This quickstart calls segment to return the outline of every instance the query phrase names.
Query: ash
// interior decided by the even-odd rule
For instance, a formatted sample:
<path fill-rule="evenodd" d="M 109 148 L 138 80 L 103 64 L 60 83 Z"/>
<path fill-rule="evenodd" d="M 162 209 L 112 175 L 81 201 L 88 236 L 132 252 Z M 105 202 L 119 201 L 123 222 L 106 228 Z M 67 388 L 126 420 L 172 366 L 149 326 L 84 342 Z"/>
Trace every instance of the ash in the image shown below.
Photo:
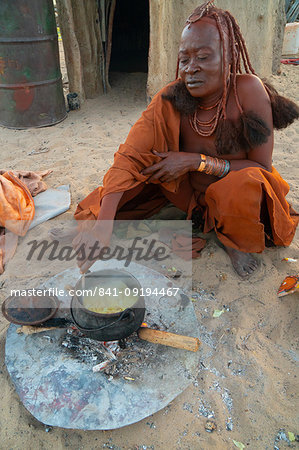
<path fill-rule="evenodd" d="M 73 358 L 81 361 L 87 364 L 95 365 L 107 360 L 107 356 L 105 354 L 105 349 L 103 345 L 99 342 L 95 340 L 90 339 L 84 336 L 79 330 L 72 328 L 68 328 L 65 335 L 63 335 L 61 340 L 61 344 L 66 350 Z"/>
<path fill-rule="evenodd" d="M 145 365 L 149 368 L 155 369 L 156 365 L 157 365 L 156 350 L 153 345 L 139 339 L 136 334 L 129 337 L 121 343 L 126 348 L 120 348 L 114 352 L 118 360 L 113 361 L 104 368 L 103 371 L 107 376 L 115 378 L 117 377 L 130 378 L 134 381 L 140 378 L 141 369 L 143 369 Z"/>
<path fill-rule="evenodd" d="M 156 346 L 140 339 L 136 332 L 124 340 L 118 341 L 101 342 L 84 336 L 79 330 L 70 327 L 62 337 L 61 344 L 72 358 L 79 360 L 89 366 L 91 371 L 104 373 L 110 381 L 119 377 L 124 378 L 128 381 L 136 381 L 140 378 L 141 372 L 144 367 L 155 369 L 158 357 L 166 360 L 166 356 L 164 349 L 160 349 Z"/>

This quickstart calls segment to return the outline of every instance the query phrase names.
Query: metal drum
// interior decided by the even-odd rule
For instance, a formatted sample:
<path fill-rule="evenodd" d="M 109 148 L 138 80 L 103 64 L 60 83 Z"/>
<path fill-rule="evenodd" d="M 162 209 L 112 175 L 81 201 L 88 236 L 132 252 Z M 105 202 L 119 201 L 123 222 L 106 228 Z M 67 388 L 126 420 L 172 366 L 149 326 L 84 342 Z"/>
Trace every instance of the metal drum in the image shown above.
<path fill-rule="evenodd" d="M 0 124 L 7 127 L 20 129 L 52 125 L 63 120 L 66 116 L 66 110 L 59 61 L 58 41 L 54 11 L 53 0 L 47 0 L 1 0 L 0 25 Z"/>

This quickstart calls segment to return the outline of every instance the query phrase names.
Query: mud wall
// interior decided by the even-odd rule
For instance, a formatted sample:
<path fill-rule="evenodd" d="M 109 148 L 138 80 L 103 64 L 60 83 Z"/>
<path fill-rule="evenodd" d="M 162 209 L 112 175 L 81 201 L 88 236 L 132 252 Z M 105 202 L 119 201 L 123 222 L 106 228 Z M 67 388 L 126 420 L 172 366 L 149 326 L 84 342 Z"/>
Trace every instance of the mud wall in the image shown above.
<path fill-rule="evenodd" d="M 253 66 L 258 74 L 263 77 L 277 72 L 281 54 L 285 21 L 284 8 L 285 0 L 216 0 L 216 6 L 228 10 L 234 15 L 238 22 L 245 38 Z M 180 37 L 186 19 L 197 6 L 201 4 L 201 0 L 150 0 L 150 39 L 148 83 L 147 92 L 149 99 L 165 84 L 174 79 L 175 75 Z"/>

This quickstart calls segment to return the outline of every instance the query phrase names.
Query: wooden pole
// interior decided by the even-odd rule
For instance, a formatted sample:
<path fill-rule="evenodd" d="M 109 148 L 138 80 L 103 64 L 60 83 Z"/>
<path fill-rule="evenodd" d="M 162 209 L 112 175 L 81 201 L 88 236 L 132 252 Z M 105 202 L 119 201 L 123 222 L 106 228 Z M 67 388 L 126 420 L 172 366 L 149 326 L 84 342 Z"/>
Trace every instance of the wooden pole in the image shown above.
<path fill-rule="evenodd" d="M 105 74 L 104 74 L 106 85 L 108 89 L 111 89 L 109 81 L 109 70 L 111 55 L 112 41 L 113 23 L 116 4 L 116 0 L 112 0 L 110 6 L 109 16 L 108 27 L 108 31 L 106 41 L 106 53 L 105 70 Z"/>

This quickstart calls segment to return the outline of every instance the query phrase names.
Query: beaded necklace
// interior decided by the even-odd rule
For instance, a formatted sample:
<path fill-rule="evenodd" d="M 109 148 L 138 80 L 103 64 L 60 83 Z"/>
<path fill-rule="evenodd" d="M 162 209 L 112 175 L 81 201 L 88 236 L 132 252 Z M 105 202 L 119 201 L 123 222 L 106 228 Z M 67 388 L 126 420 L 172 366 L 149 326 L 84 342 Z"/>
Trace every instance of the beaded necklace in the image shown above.
<path fill-rule="evenodd" d="M 212 135 L 215 131 L 219 121 L 222 112 L 223 106 L 222 102 L 223 98 L 221 97 L 215 104 L 209 107 L 198 106 L 198 109 L 204 110 L 206 111 L 211 110 L 217 107 L 216 111 L 212 118 L 208 121 L 202 121 L 198 119 L 198 110 L 196 110 L 194 114 L 189 116 L 189 121 L 190 125 L 194 132 L 195 132 L 199 135 L 204 137 L 208 137 Z"/>
<path fill-rule="evenodd" d="M 189 123 L 194 132 L 203 137 L 208 137 L 212 135 L 215 131 L 219 122 L 219 120 L 223 113 L 223 109 L 224 105 L 223 103 L 224 93 L 223 95 L 216 101 L 216 103 L 208 107 L 203 107 L 205 106 L 198 105 L 197 110 L 193 114 L 189 116 Z M 215 113 L 212 118 L 208 121 L 203 121 L 199 120 L 198 115 L 198 109 L 207 111 L 217 108 Z M 227 91 L 229 91 L 230 83 L 230 79 L 228 76 L 226 87 L 227 85 Z"/>
<path fill-rule="evenodd" d="M 216 103 L 208 107 L 203 106 L 198 104 L 198 108 L 202 110 L 206 110 L 204 111 L 210 110 L 218 106 L 219 102 L 223 99 L 222 98 L 221 96 L 216 102 Z"/>

